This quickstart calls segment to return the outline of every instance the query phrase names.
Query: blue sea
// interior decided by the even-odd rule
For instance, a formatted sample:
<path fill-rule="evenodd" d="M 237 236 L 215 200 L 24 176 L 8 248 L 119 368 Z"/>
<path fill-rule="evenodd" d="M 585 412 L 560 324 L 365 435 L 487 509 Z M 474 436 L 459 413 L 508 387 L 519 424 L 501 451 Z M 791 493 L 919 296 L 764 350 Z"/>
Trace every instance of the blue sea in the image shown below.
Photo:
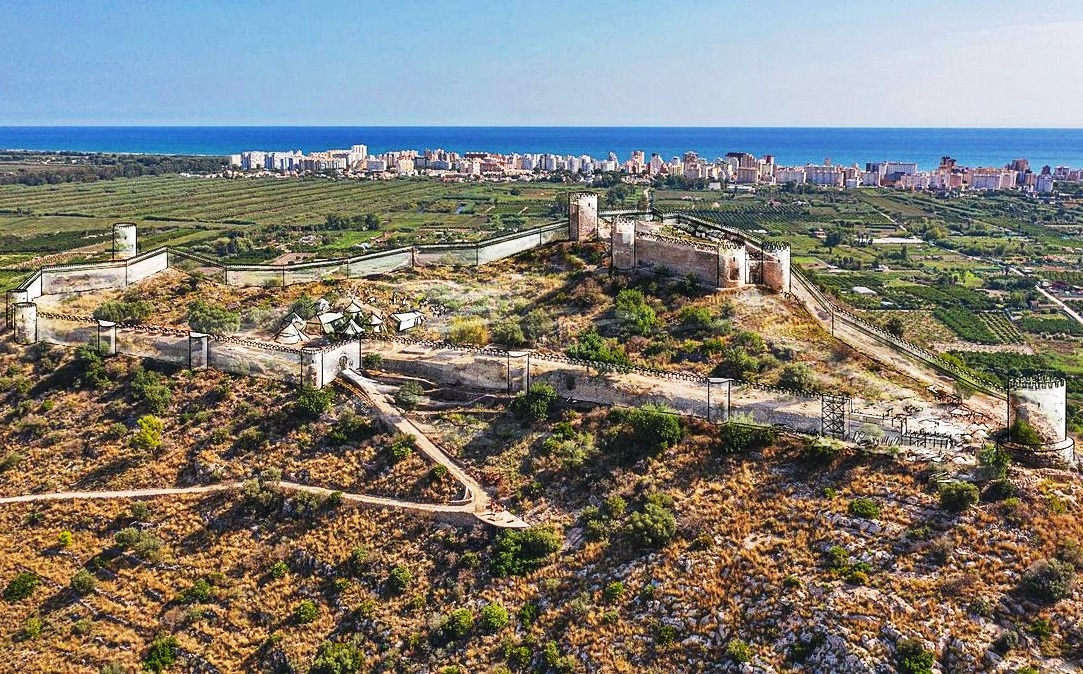
<path fill-rule="evenodd" d="M 458 152 L 479 151 L 589 155 L 603 159 L 611 151 L 624 161 L 634 149 L 659 153 L 665 160 L 691 150 L 711 159 L 732 151 L 774 155 L 778 164 L 822 163 L 826 157 L 838 165 L 885 160 L 917 162 L 922 169 L 936 168 L 942 155 L 949 155 L 969 166 L 1001 166 L 1016 158 L 1028 158 L 1032 167 L 1059 166 L 1083 167 L 1083 129 L 856 128 L 575 127 L 230 127 L 0 127 L 0 148 L 8 149 L 190 155 L 226 155 L 247 150 L 302 150 L 307 152 L 365 144 L 371 153 L 402 149 L 441 148 Z"/>

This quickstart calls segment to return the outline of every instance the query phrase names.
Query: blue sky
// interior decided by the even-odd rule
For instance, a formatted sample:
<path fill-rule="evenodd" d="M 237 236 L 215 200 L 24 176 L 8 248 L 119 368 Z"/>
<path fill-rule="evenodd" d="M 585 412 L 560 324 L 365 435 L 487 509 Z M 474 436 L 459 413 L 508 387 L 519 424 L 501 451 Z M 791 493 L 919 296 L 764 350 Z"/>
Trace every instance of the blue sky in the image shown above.
<path fill-rule="evenodd" d="M 135 2 L 0 0 L 0 125 L 100 124 L 231 125 L 560 125 L 763 126 L 942 126 L 1083 127 L 1083 3 L 911 0 L 907 2 L 701 1 L 575 0 L 320 2 L 235 1 Z"/>

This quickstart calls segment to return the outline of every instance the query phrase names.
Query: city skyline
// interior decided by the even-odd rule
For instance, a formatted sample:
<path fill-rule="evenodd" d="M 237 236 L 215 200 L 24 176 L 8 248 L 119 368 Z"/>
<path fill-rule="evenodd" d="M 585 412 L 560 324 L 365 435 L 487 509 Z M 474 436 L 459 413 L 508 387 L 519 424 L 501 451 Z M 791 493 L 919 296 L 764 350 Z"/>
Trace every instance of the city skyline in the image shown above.
<path fill-rule="evenodd" d="M 9 65 L 0 75 L 0 125 L 275 125 L 622 126 L 1072 128 L 1083 126 L 1083 95 L 1069 85 L 1083 56 L 1083 6 L 1026 7 L 1007 2 L 941 4 L 922 1 L 892 7 L 853 3 L 824 8 L 781 2 L 757 7 L 728 2 L 671 7 L 631 1 L 591 4 L 506 5 L 500 11 L 439 3 L 399 6 L 335 3 L 300 9 L 286 3 L 168 6 L 89 2 L 74 6 L 1 2 L 9 29 L 0 57 Z"/>

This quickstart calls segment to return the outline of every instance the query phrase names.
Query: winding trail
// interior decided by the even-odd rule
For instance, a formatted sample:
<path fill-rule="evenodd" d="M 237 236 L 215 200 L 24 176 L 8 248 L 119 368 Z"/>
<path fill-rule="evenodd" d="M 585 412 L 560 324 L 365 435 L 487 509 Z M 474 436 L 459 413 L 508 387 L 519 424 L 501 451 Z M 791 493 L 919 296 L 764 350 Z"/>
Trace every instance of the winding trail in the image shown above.
<path fill-rule="evenodd" d="M 414 438 L 417 448 L 433 462 L 444 466 L 465 488 L 467 496 L 459 501 L 445 504 L 423 503 L 393 498 L 345 492 L 287 481 L 278 481 L 277 486 L 283 490 L 305 492 L 325 497 L 338 492 L 344 502 L 370 506 L 402 509 L 421 513 L 471 516 L 481 522 L 500 528 L 526 528 L 529 524 L 505 510 L 494 509 L 491 498 L 479 483 L 445 453 L 419 428 L 402 414 L 377 387 L 375 383 L 350 370 L 342 372 L 344 388 L 353 395 L 365 398 L 389 426 Z M 76 491 L 18 495 L 0 498 L 0 505 L 8 504 L 103 499 L 133 499 L 241 490 L 243 481 L 220 484 L 186 487 L 173 487 L 104 491 Z"/>

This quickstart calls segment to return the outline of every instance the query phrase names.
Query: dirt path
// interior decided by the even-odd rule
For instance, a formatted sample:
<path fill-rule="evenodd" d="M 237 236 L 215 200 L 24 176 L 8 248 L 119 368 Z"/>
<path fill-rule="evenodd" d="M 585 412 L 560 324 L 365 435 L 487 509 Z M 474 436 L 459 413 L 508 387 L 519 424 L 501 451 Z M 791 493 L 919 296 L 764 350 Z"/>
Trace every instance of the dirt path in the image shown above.
<path fill-rule="evenodd" d="M 400 410 L 391 403 L 387 395 L 379 391 L 377 383 L 351 370 L 344 370 L 339 377 L 359 389 L 367 400 L 386 423 L 397 431 L 414 437 L 417 448 L 435 463 L 446 467 L 449 473 L 463 485 L 469 494 L 468 501 L 460 510 L 471 512 L 483 522 L 506 528 L 522 528 L 528 525 L 506 511 L 493 508 L 491 498 L 480 484 L 445 453 L 419 428 L 402 414 Z"/>

